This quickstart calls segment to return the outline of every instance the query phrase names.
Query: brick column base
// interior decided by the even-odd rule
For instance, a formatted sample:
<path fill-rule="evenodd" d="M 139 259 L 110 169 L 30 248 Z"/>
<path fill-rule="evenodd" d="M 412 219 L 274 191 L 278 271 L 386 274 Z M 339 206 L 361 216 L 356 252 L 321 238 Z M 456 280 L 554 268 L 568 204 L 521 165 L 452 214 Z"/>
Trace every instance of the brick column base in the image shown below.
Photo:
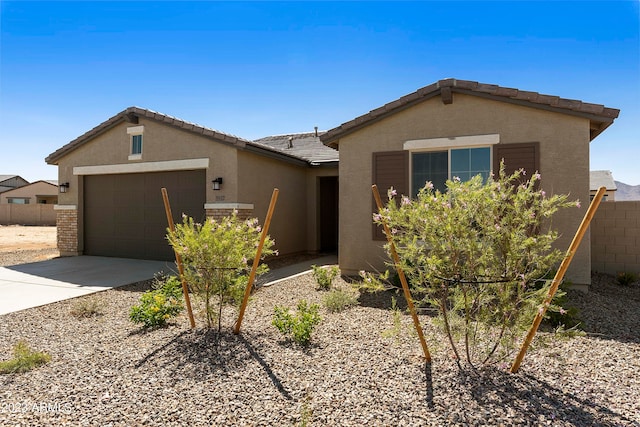
<path fill-rule="evenodd" d="M 232 216 L 234 209 L 237 213 L 237 218 L 241 220 L 245 220 L 253 217 L 253 209 L 242 209 L 220 208 L 213 209 L 206 209 L 206 214 L 207 218 L 212 218 L 215 220 L 221 220 L 223 217 Z"/>
<path fill-rule="evenodd" d="M 56 205 L 54 209 L 56 210 L 57 242 L 57 247 L 61 256 L 76 256 L 80 255 L 78 248 L 78 212 L 76 206 L 70 205 Z"/>

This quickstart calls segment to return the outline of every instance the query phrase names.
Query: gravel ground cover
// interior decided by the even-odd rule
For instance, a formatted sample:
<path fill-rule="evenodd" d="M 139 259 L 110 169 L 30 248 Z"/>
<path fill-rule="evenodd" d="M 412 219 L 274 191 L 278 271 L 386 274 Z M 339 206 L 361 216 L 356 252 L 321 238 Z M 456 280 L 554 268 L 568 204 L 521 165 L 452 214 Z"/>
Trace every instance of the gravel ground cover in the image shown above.
<path fill-rule="evenodd" d="M 8 359 L 12 345 L 24 338 L 34 349 L 46 351 L 53 357 L 51 363 L 24 374 L 0 375 L 0 425 L 161 426 L 169 425 L 260 426 L 314 425 L 349 426 L 517 426 L 640 426 L 640 332 L 640 284 L 619 288 L 608 276 L 595 276 L 591 293 L 570 292 L 571 303 L 581 310 L 587 336 L 554 341 L 527 354 L 519 374 L 508 374 L 502 366 L 473 375 L 460 374 L 444 342 L 437 342 L 428 316 L 420 316 L 434 360 L 426 367 L 409 316 L 402 315 L 402 329 L 395 334 L 389 294 L 361 298 L 361 304 L 341 313 L 321 312 L 323 319 L 306 350 L 286 341 L 271 324 L 274 304 L 294 307 L 299 299 L 320 303 L 324 293 L 317 290 L 310 274 L 258 290 L 247 310 L 240 336 L 230 333 L 235 314 L 226 311 L 222 336 L 201 327 L 190 331 L 186 315 L 181 315 L 167 328 L 145 331 L 128 321 L 128 311 L 150 283 L 140 283 L 79 298 L 0 316 L 0 360 Z M 80 319 L 70 314 L 75 304 L 84 299 L 95 298 L 104 314 Z"/>

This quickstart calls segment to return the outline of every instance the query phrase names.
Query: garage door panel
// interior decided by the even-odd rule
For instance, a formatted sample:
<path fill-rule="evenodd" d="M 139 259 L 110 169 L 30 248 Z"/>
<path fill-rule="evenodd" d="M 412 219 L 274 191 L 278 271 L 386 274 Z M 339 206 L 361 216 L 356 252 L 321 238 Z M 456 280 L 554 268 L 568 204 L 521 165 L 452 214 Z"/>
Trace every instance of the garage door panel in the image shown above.
<path fill-rule="evenodd" d="M 202 219 L 205 215 L 204 208 L 206 193 L 206 176 L 204 170 L 133 174 L 105 175 L 88 176 L 84 177 L 84 253 L 90 255 L 113 256 L 146 259 L 171 260 L 174 256 L 171 248 L 165 238 L 167 225 L 165 211 L 161 191 L 162 186 L 167 188 L 175 221 L 180 223 L 182 212 L 197 219 Z"/>

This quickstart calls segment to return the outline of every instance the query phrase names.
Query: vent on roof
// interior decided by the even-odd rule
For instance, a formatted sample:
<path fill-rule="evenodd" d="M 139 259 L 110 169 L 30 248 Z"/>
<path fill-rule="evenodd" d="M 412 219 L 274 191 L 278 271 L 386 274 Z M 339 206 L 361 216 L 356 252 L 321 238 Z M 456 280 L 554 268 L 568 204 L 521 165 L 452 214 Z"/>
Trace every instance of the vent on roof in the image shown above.
<path fill-rule="evenodd" d="M 293 146 L 293 137 L 290 136 L 288 139 L 288 146 L 287 148 L 291 149 Z"/>
<path fill-rule="evenodd" d="M 314 129 L 315 136 L 317 139 L 318 135 L 318 126 L 315 126 Z"/>

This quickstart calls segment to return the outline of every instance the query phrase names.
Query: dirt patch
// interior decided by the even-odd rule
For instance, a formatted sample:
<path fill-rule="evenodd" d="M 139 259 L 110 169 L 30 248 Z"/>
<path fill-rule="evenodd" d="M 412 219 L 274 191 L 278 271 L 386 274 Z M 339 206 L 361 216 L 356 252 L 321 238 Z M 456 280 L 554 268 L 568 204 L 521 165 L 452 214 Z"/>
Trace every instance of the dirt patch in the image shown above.
<path fill-rule="evenodd" d="M 55 226 L 22 226 L 14 225 L 4 226 L 0 225 L 0 252 L 11 252 L 21 250 L 55 249 L 57 246 L 57 232 Z"/>

